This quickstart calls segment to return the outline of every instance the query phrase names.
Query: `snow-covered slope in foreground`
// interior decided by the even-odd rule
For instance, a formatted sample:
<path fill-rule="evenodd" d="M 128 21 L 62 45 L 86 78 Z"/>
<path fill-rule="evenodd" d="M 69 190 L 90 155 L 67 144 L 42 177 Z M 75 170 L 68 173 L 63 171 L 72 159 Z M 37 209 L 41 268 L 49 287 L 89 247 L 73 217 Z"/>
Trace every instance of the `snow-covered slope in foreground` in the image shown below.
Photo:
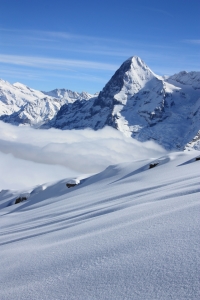
<path fill-rule="evenodd" d="M 0 209 L 0 246 L 1 251 L 0 286 L 0 300 L 25 299 L 99 299 L 195 299 L 200 299 L 200 262 L 199 258 L 200 250 L 200 238 L 199 234 L 200 212 L 199 161 L 194 160 L 200 152 L 193 152 L 189 154 L 179 153 L 172 153 L 158 159 L 137 161 L 108 167 L 105 171 L 84 180 L 74 188 L 66 188 L 66 179 L 49 186 L 44 185 L 30 191 L 30 197 L 22 203 Z M 20 194 L 6 191 L 0 193 L 2 207 L 12 203 Z M 149 169 L 150 163 L 159 163 L 155 168 Z"/>

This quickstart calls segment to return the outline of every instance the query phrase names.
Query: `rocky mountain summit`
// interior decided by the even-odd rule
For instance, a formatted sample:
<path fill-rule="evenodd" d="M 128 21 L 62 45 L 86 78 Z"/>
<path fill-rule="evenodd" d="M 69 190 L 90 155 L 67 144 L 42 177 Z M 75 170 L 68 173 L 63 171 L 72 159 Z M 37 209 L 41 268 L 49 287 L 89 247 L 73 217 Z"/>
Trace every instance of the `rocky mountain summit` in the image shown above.
<path fill-rule="evenodd" d="M 116 72 L 98 95 L 80 94 L 66 90 L 56 90 L 46 93 L 33 90 L 26 87 L 26 91 L 27 97 L 30 97 L 29 93 L 30 89 L 36 99 L 26 101 L 25 105 L 21 105 L 18 98 L 12 100 L 12 103 L 4 104 L 4 115 L 0 117 L 3 121 L 15 124 L 28 123 L 42 128 L 77 129 L 91 128 L 95 130 L 101 129 L 105 126 L 111 126 L 122 132 L 127 136 L 132 137 L 140 141 L 154 140 L 168 150 L 183 150 L 186 145 L 199 150 L 200 111 L 200 72 L 187 72 L 183 71 L 179 73 L 167 78 L 156 75 L 139 57 L 135 56 L 125 61 Z M 5 93 L 1 92 L 1 103 L 5 98 Z M 9 112 L 13 109 L 13 113 L 6 113 L 7 104 L 9 107 Z M 14 88 L 18 88 L 15 83 Z"/>

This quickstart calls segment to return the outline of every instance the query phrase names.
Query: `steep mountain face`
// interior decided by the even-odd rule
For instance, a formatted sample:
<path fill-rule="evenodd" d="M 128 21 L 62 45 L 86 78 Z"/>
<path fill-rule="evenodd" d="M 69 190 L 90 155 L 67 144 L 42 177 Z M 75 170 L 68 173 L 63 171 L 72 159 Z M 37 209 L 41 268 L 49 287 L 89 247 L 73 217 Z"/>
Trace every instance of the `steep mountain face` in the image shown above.
<path fill-rule="evenodd" d="M 200 72 L 181 72 L 166 79 L 153 73 L 139 57 L 132 57 L 123 63 L 101 92 L 97 98 L 89 101 L 77 102 L 62 107 L 58 113 L 47 126 L 64 129 L 80 129 L 88 127 L 96 130 L 102 128 L 107 125 L 114 127 L 127 135 L 142 141 L 154 140 L 167 149 L 184 149 L 185 145 L 192 140 L 197 134 L 200 128 Z"/>
<path fill-rule="evenodd" d="M 0 119 L 4 121 L 15 125 L 24 124 L 29 124 L 35 127 L 40 127 L 44 123 L 49 122 L 57 113 L 64 104 L 68 103 L 72 103 L 78 100 L 82 101 L 84 99 L 89 99 L 94 96 L 85 92 L 81 93 L 73 92 L 69 90 L 61 89 L 54 90 L 49 92 L 41 92 L 30 88 L 20 83 L 11 84 L 3 80 L 0 80 Z"/>
<path fill-rule="evenodd" d="M 144 63 L 139 57 L 133 57 L 124 62 L 120 68 L 116 72 L 100 93 L 96 99 L 93 99 L 89 102 L 76 103 L 67 106 L 63 106 L 56 116 L 48 126 L 64 129 L 73 129 L 71 128 L 79 129 L 89 127 L 96 130 L 102 128 L 106 125 L 112 126 L 125 133 L 130 136 L 130 131 L 127 127 L 127 122 L 124 118 L 119 116 L 122 109 L 124 107 L 128 104 L 128 100 L 142 88 L 143 88 L 148 81 L 157 80 L 154 74 Z"/>
<path fill-rule="evenodd" d="M 168 78 L 161 77 L 152 72 L 148 66 L 138 57 L 134 56 L 125 61 L 117 71 L 99 94 L 93 95 L 86 93 L 78 93 L 63 89 L 57 89 L 50 92 L 39 92 L 19 84 L 12 85 L 12 89 L 18 89 L 9 93 L 9 88 L 1 93 L 2 110 L 5 114 L 0 119 L 14 124 L 27 123 L 43 128 L 76 129 L 91 128 L 95 130 L 101 129 L 105 126 L 111 126 L 122 132 L 127 136 L 132 137 L 140 141 L 154 140 L 165 148 L 169 150 L 175 149 L 182 150 L 187 144 L 194 148 L 199 149 L 200 111 L 200 72 L 188 72 L 183 71 Z"/>

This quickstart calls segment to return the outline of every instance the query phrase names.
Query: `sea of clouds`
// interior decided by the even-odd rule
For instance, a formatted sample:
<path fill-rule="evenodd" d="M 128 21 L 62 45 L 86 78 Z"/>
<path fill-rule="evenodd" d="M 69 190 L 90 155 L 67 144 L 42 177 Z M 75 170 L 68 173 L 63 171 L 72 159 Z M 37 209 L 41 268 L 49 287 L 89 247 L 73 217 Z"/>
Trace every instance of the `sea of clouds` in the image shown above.
<path fill-rule="evenodd" d="M 130 138 L 125 137 L 122 133 L 110 127 L 95 131 L 90 129 L 80 130 L 64 130 L 52 129 L 46 130 L 34 129 L 28 126 L 13 126 L 0 121 L 0 189 L 21 189 L 65 178 L 86 174 L 93 174 L 101 171 L 110 165 L 119 163 L 148 158 L 156 158 L 166 153 L 164 149 L 152 141 L 142 143 Z"/>

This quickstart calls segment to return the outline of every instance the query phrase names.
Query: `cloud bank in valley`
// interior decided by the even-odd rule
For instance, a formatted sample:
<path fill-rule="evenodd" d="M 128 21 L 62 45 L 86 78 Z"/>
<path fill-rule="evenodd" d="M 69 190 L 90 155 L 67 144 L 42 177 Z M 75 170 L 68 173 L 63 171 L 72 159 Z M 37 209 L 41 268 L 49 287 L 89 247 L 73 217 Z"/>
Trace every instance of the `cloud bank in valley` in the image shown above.
<path fill-rule="evenodd" d="M 112 128 L 108 127 L 98 131 L 94 131 L 90 129 L 80 130 L 63 131 L 55 129 L 43 130 L 34 129 L 27 126 L 22 126 L 18 127 L 0 122 L 0 167 L 2 171 L 0 177 L 0 189 L 11 188 L 24 188 L 47 182 L 78 175 L 95 173 L 104 170 L 108 165 L 148 158 L 154 158 L 163 155 L 166 151 L 152 141 L 142 143 L 130 138 L 125 137 L 122 133 Z"/>

